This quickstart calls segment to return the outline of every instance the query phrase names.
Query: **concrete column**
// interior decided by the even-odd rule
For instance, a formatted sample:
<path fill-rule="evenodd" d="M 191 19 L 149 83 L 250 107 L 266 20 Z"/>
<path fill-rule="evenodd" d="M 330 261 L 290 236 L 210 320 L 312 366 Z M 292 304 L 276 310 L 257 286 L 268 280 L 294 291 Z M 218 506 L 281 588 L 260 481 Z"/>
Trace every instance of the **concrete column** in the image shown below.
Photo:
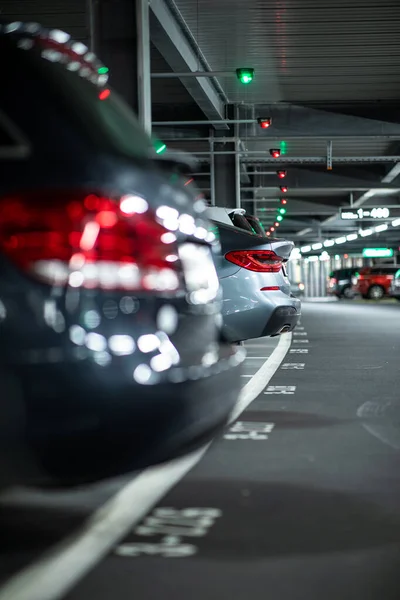
<path fill-rule="evenodd" d="M 145 128 L 150 132 L 151 120 L 150 71 L 148 22 L 148 6 L 145 0 L 91 0 L 91 26 L 94 51 L 105 65 L 109 68 L 110 84 L 127 102 L 139 116 Z"/>
<path fill-rule="evenodd" d="M 215 154 L 214 159 L 215 195 L 215 202 L 216 206 L 230 207 L 234 209 L 236 201 L 236 187 L 237 183 L 235 167 L 235 155 L 223 155 Z M 214 151 L 234 151 L 236 148 L 235 143 L 222 143 L 215 141 L 219 138 L 215 138 L 214 145 Z"/>

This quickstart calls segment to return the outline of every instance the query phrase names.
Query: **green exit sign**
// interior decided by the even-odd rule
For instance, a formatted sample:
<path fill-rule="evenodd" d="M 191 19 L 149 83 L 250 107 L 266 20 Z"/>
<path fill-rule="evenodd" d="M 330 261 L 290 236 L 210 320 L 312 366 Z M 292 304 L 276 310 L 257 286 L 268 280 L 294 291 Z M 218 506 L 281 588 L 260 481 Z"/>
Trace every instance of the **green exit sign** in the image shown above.
<path fill-rule="evenodd" d="M 366 258 L 388 258 L 393 257 L 394 253 L 393 249 L 387 248 L 364 248 L 362 252 L 363 257 Z"/>

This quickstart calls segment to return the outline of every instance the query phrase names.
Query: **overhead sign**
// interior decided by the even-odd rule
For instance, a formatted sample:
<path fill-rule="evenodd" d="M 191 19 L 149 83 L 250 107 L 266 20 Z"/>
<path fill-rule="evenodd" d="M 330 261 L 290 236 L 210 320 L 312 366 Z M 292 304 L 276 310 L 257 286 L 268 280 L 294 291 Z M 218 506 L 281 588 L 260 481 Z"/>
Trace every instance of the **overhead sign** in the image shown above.
<path fill-rule="evenodd" d="M 340 211 L 341 219 L 346 220 L 372 220 L 387 219 L 396 217 L 400 216 L 400 207 L 384 207 L 380 207 L 356 208 L 355 209 L 347 208 L 341 208 Z"/>
<path fill-rule="evenodd" d="M 362 252 L 363 257 L 366 258 L 388 258 L 393 257 L 394 253 L 393 249 L 389 248 L 364 248 Z"/>

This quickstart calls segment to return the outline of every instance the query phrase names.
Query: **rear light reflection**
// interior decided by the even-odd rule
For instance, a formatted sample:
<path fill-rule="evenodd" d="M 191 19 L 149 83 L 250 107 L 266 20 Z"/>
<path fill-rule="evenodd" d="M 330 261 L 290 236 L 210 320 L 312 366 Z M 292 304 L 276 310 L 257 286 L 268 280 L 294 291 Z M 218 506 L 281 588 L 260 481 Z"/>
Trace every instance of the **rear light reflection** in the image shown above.
<path fill-rule="evenodd" d="M 246 250 L 242 251 L 234 251 L 228 252 L 225 256 L 226 259 L 234 264 L 251 271 L 258 272 L 273 273 L 277 273 L 281 270 L 283 262 L 281 257 L 275 254 L 275 252 L 267 250 Z"/>
<path fill-rule="evenodd" d="M 147 202 L 138 196 L 125 196 L 119 200 L 80 191 L 71 192 L 47 190 L 0 199 L 0 250 L 20 269 L 43 282 L 54 285 L 92 288 L 173 292 L 182 288 L 184 280 L 180 260 L 172 261 L 171 256 L 177 256 L 176 236 L 163 226 L 149 210 Z"/>

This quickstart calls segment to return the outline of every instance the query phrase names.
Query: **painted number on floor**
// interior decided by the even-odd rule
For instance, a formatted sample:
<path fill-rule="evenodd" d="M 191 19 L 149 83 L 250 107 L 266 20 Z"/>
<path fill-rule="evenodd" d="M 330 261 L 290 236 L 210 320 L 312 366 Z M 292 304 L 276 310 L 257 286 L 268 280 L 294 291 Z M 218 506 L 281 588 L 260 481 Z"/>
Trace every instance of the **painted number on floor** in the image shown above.
<path fill-rule="evenodd" d="M 274 423 L 258 422 L 250 422 L 238 421 L 229 429 L 228 433 L 224 435 L 224 439 L 229 440 L 250 440 L 259 441 L 269 439 L 267 434 L 271 433 L 275 425 Z"/>
<path fill-rule="evenodd" d="M 206 536 L 209 530 L 214 524 L 217 518 L 221 517 L 222 513 L 219 509 L 211 508 L 188 508 L 184 509 L 164 508 L 156 508 L 134 531 L 135 536 L 148 537 L 163 536 L 159 540 L 153 543 L 140 542 L 120 544 L 114 551 L 118 556 L 135 558 L 143 555 L 170 558 L 181 558 L 191 556 L 197 553 L 198 549 L 195 545 L 184 542 L 182 537 L 200 538 Z"/>
<path fill-rule="evenodd" d="M 294 336 L 306 336 L 307 334 L 306 332 L 302 331 L 303 332 L 294 331 Z"/>
<path fill-rule="evenodd" d="M 290 354 L 308 354 L 309 350 L 307 349 L 291 349 L 290 352 Z"/>
<path fill-rule="evenodd" d="M 292 341 L 296 344 L 307 344 L 310 342 L 307 339 L 297 340 L 296 339 Z"/>
<path fill-rule="evenodd" d="M 305 367 L 305 363 L 284 363 L 281 367 L 282 369 L 287 370 L 303 370 Z"/>
<path fill-rule="evenodd" d="M 271 395 L 291 395 L 295 394 L 296 386 L 268 386 L 266 392 L 265 390 L 264 394 Z"/>

